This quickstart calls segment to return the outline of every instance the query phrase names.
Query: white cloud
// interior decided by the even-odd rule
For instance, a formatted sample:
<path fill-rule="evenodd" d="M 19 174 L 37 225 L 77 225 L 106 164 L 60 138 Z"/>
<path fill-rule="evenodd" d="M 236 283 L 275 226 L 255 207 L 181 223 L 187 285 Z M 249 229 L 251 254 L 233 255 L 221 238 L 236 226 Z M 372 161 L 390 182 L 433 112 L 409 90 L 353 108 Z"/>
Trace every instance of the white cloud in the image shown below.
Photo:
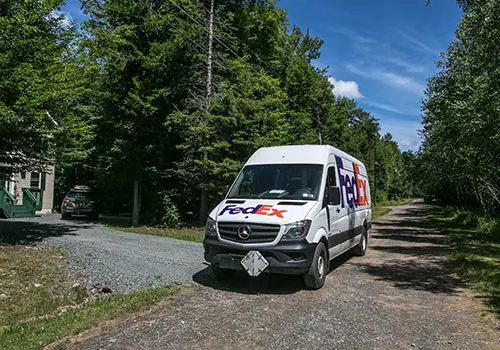
<path fill-rule="evenodd" d="M 373 107 L 388 111 L 393 113 L 400 114 L 406 114 L 397 109 L 388 105 L 380 103 L 373 101 L 368 100 L 364 100 L 363 102 L 368 105 Z"/>
<path fill-rule="evenodd" d="M 406 148 L 408 149 L 413 148 L 417 145 L 417 141 L 415 140 L 404 139 L 399 141 L 398 142 L 399 146 L 403 147 L 401 148 Z"/>
<path fill-rule="evenodd" d="M 396 87 L 400 87 L 418 95 L 422 94 L 425 88 L 424 85 L 418 82 L 414 78 L 402 76 L 394 73 L 386 72 L 379 72 L 380 76 L 387 84 L 392 85 Z"/>
<path fill-rule="evenodd" d="M 392 56 L 388 56 L 386 57 L 378 57 L 378 59 L 382 62 L 386 62 L 403 68 L 407 71 L 411 73 L 422 73 L 426 71 L 426 68 L 420 65 L 412 63 L 400 58 Z"/>
<path fill-rule="evenodd" d="M 327 78 L 334 87 L 333 92 L 336 96 L 340 96 L 354 99 L 358 99 L 363 97 L 363 96 L 359 89 L 359 85 L 354 81 L 349 81 L 337 80 L 332 77 Z"/>
<path fill-rule="evenodd" d="M 68 13 L 64 11 L 57 10 L 53 10 L 51 14 L 51 17 L 55 19 L 59 19 L 62 25 L 66 28 L 70 27 L 72 24 L 73 20 L 72 16 Z"/>
<path fill-rule="evenodd" d="M 389 44 L 389 43 L 380 41 L 368 36 L 358 34 L 358 32 L 345 28 L 330 28 L 331 31 L 346 36 L 350 41 L 355 49 L 362 54 L 370 54 L 369 59 L 372 60 L 374 59 L 387 66 L 387 64 L 404 68 L 407 71 L 411 73 L 421 73 L 425 72 L 426 68 L 419 64 L 414 63 L 405 59 L 403 53 Z M 414 40 L 418 41 L 421 47 L 422 45 L 429 50 L 434 51 L 430 48 L 416 39 L 412 38 Z M 410 36 L 403 32 L 403 35 Z M 393 28 L 394 30 L 398 30 L 397 28 Z M 377 52 L 381 54 L 373 54 Z"/>
<path fill-rule="evenodd" d="M 439 55 L 441 51 L 432 48 L 415 37 L 397 28 L 394 28 L 395 32 L 396 32 L 402 37 L 406 39 L 409 43 L 413 44 L 412 47 L 422 52 L 426 52 L 430 53 L 434 55 Z"/>
<path fill-rule="evenodd" d="M 413 78 L 404 76 L 390 72 L 385 71 L 381 70 L 372 70 L 366 71 L 362 70 L 351 64 L 347 64 L 346 67 L 350 72 L 375 80 L 379 81 L 389 86 L 397 87 L 398 88 L 402 88 L 408 91 L 417 95 L 422 95 L 425 88 L 424 85 L 418 82 Z"/>
<path fill-rule="evenodd" d="M 374 116 L 380 120 L 382 134 L 390 133 L 397 142 L 400 148 L 406 150 L 410 149 L 413 150 L 417 150 L 419 146 L 419 135 L 418 131 L 421 127 L 420 118 L 416 117 L 408 117 L 402 118 L 398 116 L 390 116 L 392 115 L 374 113 Z"/>

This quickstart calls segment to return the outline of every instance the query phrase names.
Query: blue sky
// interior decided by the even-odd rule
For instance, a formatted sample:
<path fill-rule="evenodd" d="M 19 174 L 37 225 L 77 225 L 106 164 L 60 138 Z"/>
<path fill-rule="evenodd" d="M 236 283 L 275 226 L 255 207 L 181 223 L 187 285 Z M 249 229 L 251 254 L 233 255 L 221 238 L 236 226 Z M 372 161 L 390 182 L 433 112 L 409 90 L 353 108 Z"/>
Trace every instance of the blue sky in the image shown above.
<path fill-rule="evenodd" d="M 320 67 L 327 67 L 336 94 L 354 98 L 361 106 L 379 119 L 382 126 L 382 132 L 390 132 L 402 149 L 418 149 L 419 142 L 418 129 L 420 129 L 420 105 L 427 78 L 436 72 L 435 62 L 454 37 L 454 30 L 461 17 L 462 13 L 454 0 L 432 0 L 429 6 L 425 6 L 425 0 L 280 0 L 278 5 L 288 10 L 290 22 L 304 29 L 309 28 L 312 34 L 320 37 L 325 41 L 320 59 L 314 63 Z M 61 10 L 63 14 L 77 21 L 84 20 L 78 0 L 69 0 Z"/>
<path fill-rule="evenodd" d="M 290 22 L 302 28 L 309 28 L 312 34 L 320 37 L 325 41 L 321 57 L 316 63 L 319 67 L 329 67 L 328 71 L 336 87 L 334 91 L 338 94 L 353 98 L 365 109 L 381 120 L 382 132 L 390 132 L 402 149 L 417 149 L 419 142 L 418 129 L 420 129 L 420 104 L 428 77 L 436 72 L 435 61 L 439 59 L 440 52 L 445 51 L 449 43 L 454 37 L 454 31 L 462 15 L 461 9 L 457 6 L 455 0 L 432 0 L 429 6 L 425 6 L 425 0 L 280 0 L 278 4 L 288 10 Z"/>

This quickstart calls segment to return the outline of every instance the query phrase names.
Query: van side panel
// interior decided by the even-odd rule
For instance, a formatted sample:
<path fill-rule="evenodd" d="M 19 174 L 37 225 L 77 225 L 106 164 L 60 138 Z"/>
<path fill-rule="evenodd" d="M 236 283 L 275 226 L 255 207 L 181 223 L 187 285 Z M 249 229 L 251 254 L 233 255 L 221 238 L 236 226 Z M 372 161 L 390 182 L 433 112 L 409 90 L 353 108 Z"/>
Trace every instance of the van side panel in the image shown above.
<path fill-rule="evenodd" d="M 366 169 L 362 163 L 356 163 L 344 157 L 333 154 L 328 159 L 335 159 L 335 164 L 337 175 L 337 184 L 341 193 L 341 204 L 333 210 L 330 205 L 331 220 L 330 251 L 330 256 L 333 256 L 354 246 L 360 242 L 364 223 L 368 216 L 370 205 L 369 187 Z"/>

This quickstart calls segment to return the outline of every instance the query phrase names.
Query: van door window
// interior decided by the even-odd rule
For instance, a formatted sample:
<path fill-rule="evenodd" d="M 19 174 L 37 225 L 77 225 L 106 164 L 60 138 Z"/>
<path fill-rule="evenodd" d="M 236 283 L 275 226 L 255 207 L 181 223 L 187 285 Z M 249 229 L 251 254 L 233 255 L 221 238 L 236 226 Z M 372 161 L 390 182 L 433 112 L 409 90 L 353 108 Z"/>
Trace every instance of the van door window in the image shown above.
<path fill-rule="evenodd" d="M 328 168 L 326 183 L 325 190 L 324 199 L 325 197 L 325 203 L 328 203 L 329 187 L 334 186 L 336 186 L 336 175 L 335 168 L 336 167 L 332 166 Z"/>
<path fill-rule="evenodd" d="M 328 168 L 327 186 L 329 187 L 332 186 L 336 187 L 336 178 L 335 167 L 331 166 L 333 167 Z"/>

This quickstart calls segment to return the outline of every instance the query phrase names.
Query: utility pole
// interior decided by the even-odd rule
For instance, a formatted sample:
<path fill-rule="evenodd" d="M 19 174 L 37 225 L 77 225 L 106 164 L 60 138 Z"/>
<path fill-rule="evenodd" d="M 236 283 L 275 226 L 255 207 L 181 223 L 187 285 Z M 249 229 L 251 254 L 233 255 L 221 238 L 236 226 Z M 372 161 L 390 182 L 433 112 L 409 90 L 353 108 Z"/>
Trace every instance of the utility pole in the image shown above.
<path fill-rule="evenodd" d="M 213 26 L 214 4 L 214 0 L 210 0 L 209 16 L 208 27 L 209 25 L 208 36 L 207 68 L 208 72 L 207 74 L 206 89 L 205 114 L 205 125 L 209 124 L 208 123 L 208 119 L 212 89 L 212 65 L 213 43 Z M 201 183 L 200 207 L 199 220 L 201 224 L 205 224 L 208 212 L 208 196 L 207 189 L 203 186 L 206 184 Z M 207 152 L 205 149 L 203 152 L 203 158 L 205 165 L 208 158 Z"/>

